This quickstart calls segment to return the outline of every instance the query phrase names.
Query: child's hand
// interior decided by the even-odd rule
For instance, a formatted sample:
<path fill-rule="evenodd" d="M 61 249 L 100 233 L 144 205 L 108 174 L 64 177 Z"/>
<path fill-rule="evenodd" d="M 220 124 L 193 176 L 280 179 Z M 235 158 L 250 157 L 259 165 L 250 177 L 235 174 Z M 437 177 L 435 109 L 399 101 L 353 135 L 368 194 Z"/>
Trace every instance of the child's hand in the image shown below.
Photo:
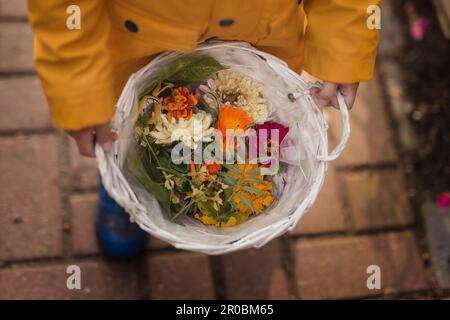
<path fill-rule="evenodd" d="M 75 131 L 71 131 L 67 130 L 67 133 L 76 141 L 79 152 L 82 156 L 95 157 L 95 143 L 98 142 L 105 151 L 109 151 L 112 147 L 112 143 L 117 139 L 117 134 L 111 131 L 109 124 L 104 124 Z"/>
<path fill-rule="evenodd" d="M 349 84 L 340 84 L 329 82 L 324 82 L 322 88 L 318 88 L 314 87 L 310 91 L 317 99 L 318 103 L 323 107 L 332 106 L 339 109 L 337 98 L 337 91 L 341 92 L 347 105 L 348 109 L 351 109 L 354 103 L 359 83 Z"/>

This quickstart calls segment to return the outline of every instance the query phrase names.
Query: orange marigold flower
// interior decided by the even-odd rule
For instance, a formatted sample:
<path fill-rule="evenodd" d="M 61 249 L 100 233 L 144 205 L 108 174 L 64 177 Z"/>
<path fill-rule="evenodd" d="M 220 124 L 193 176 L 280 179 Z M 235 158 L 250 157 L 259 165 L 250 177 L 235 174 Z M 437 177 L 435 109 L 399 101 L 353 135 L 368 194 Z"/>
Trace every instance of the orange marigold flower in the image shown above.
<path fill-rule="evenodd" d="M 251 116 L 247 115 L 247 113 L 243 111 L 233 107 L 230 105 L 226 105 L 222 107 L 222 108 L 219 114 L 218 121 L 218 128 L 222 133 L 225 138 L 227 129 L 236 130 L 241 129 L 246 130 L 249 125 L 254 121 Z"/>
<path fill-rule="evenodd" d="M 205 164 L 206 169 L 210 175 L 215 175 L 221 170 L 222 166 L 222 165 L 215 160 L 207 160 Z"/>
<path fill-rule="evenodd" d="M 168 97 L 164 99 L 163 104 L 164 109 L 168 111 L 167 117 L 170 121 L 173 118 L 177 120 L 181 118 L 188 120 L 192 117 L 192 109 L 197 105 L 198 101 L 197 97 L 191 93 L 186 87 L 179 87 L 173 90 L 173 97 Z"/>

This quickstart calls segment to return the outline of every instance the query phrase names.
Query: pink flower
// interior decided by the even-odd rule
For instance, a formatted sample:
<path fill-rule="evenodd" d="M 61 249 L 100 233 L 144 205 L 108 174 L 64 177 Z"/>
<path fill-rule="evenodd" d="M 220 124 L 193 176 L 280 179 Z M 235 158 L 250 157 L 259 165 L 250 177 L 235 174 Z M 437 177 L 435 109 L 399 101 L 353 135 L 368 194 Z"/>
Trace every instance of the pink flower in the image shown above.
<path fill-rule="evenodd" d="M 416 41 L 420 41 L 424 39 L 426 29 L 428 28 L 429 23 L 427 19 L 423 17 L 418 17 L 420 18 L 415 19 L 413 23 L 411 24 L 410 29 L 410 34 L 412 38 Z"/>
<path fill-rule="evenodd" d="M 443 192 L 439 194 L 437 198 L 437 204 L 439 208 L 443 209 L 447 209 L 450 205 L 450 193 L 446 192 Z"/>
<path fill-rule="evenodd" d="M 254 128 L 256 131 L 256 142 L 257 144 L 256 149 L 258 157 L 268 157 L 272 156 L 271 151 L 274 151 L 275 151 L 277 157 L 280 152 L 280 146 L 290 129 L 281 124 L 274 122 L 266 122 L 255 126 Z M 270 167 L 271 163 L 271 160 L 269 160 L 261 163 L 266 167 Z M 275 150 L 272 148 L 276 148 Z"/>

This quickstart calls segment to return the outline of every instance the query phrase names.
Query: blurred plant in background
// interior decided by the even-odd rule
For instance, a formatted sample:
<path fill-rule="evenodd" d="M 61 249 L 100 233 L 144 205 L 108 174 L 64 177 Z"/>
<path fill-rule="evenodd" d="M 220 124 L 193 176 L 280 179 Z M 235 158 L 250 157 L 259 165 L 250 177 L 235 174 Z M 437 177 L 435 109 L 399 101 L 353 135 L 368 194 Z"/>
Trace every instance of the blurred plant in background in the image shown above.
<path fill-rule="evenodd" d="M 439 9 L 430 1 L 409 0 L 396 3 L 397 14 L 401 16 L 403 27 L 402 31 L 405 41 L 403 51 L 398 61 L 402 68 L 405 91 L 414 106 L 409 115 L 418 139 L 418 148 L 414 151 L 413 158 L 414 169 L 421 183 L 420 188 L 434 198 L 440 206 L 448 202 L 450 175 L 450 112 L 449 103 L 450 99 L 449 86 L 450 82 L 449 41 L 444 35 L 445 25 L 439 24 L 437 15 L 449 15 L 448 11 Z"/>
<path fill-rule="evenodd" d="M 409 27 L 410 35 L 414 40 L 419 41 L 423 40 L 426 31 L 429 25 L 429 21 L 425 17 L 419 16 L 417 14 L 415 10 L 414 6 L 411 2 L 407 2 L 404 7 L 406 12 L 408 16 L 409 23 Z"/>

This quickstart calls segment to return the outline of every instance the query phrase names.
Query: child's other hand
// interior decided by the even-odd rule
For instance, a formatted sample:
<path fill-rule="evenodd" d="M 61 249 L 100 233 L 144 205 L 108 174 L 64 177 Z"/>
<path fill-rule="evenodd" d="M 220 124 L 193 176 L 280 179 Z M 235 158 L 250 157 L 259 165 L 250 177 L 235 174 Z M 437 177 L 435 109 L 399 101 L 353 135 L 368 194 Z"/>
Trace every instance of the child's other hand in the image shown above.
<path fill-rule="evenodd" d="M 110 128 L 109 123 L 103 124 L 74 131 L 70 130 L 67 130 L 67 133 L 76 141 L 79 152 L 82 156 L 95 157 L 95 142 L 99 143 L 104 150 L 108 151 L 112 148 L 112 144 L 117 138 L 117 134 L 111 131 Z"/>
<path fill-rule="evenodd" d="M 337 91 L 341 92 L 347 105 L 348 109 L 351 109 L 354 103 L 359 84 L 360 83 L 348 84 L 340 84 L 329 82 L 324 82 L 322 88 L 311 88 L 310 92 L 316 97 L 319 104 L 323 107 L 332 106 L 339 109 L 337 98 Z"/>

